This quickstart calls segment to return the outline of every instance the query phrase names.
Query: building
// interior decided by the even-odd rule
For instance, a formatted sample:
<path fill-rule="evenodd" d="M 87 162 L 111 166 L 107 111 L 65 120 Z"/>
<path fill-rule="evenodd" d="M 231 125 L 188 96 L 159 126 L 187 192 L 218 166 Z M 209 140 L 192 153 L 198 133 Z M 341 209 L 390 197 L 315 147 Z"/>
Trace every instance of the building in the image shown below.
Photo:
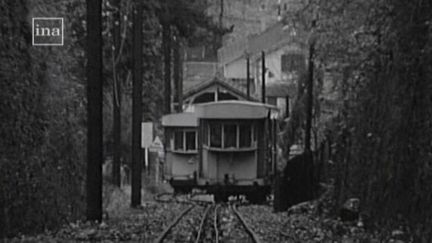
<path fill-rule="evenodd" d="M 207 0 L 208 7 L 207 14 L 213 18 L 214 22 L 220 23 L 227 28 L 233 26 L 233 31 L 230 33 L 225 35 L 223 39 L 223 45 L 233 44 L 232 43 L 247 36 L 259 34 L 278 21 L 288 12 L 298 10 L 303 4 L 303 0 Z"/>
<path fill-rule="evenodd" d="M 195 104 L 198 104 L 210 102 L 232 100 L 259 101 L 252 97 L 247 97 L 246 92 L 242 87 L 236 87 L 222 78 L 216 76 L 212 78 L 186 90 L 183 95 L 184 96 L 183 101 L 183 110 L 192 112 Z"/>
<path fill-rule="evenodd" d="M 288 25 L 286 20 L 282 20 L 277 22 L 258 35 L 251 35 L 230 44 L 224 46 L 218 50 L 218 62 L 224 77 L 229 81 L 243 87 L 247 87 L 246 78 L 247 74 L 246 69 L 247 57 L 250 61 L 250 88 L 254 97 L 260 99 L 262 98 L 262 58 L 264 53 L 265 62 L 266 103 L 277 105 L 284 114 L 280 114 L 283 116 L 289 115 L 289 108 L 296 94 L 297 86 L 300 74 L 306 70 L 307 59 L 306 34 Z"/>
<path fill-rule="evenodd" d="M 182 110 L 192 112 L 195 104 L 217 101 L 232 100 L 255 101 L 260 101 L 254 96 L 247 97 L 246 87 L 225 78 L 218 62 L 210 55 L 205 53 L 212 53 L 203 46 L 202 45 L 201 47 L 185 48 L 183 68 L 182 102 L 183 106 Z"/>

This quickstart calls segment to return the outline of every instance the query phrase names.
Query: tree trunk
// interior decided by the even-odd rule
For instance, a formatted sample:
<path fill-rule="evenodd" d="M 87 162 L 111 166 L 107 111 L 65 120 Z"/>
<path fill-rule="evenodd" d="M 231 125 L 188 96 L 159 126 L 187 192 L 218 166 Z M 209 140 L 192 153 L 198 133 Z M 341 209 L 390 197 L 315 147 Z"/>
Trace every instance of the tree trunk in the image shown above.
<path fill-rule="evenodd" d="M 305 139 L 305 151 L 310 152 L 311 150 L 311 136 L 312 118 L 313 94 L 314 64 L 313 60 L 314 52 L 314 43 L 311 43 L 309 49 L 308 71 L 307 97 L 306 104 L 306 118 Z"/>
<path fill-rule="evenodd" d="M 141 180 L 142 172 L 141 145 L 141 131 L 142 109 L 142 37 L 142 5 L 139 0 L 136 0 L 134 5 L 133 30 L 133 86 L 132 129 L 132 184 L 131 207 L 137 207 L 141 205 Z"/>
<path fill-rule="evenodd" d="M 88 122 L 87 133 L 87 196 L 87 220 L 102 220 L 102 170 L 103 154 L 102 131 L 103 127 L 102 120 L 102 33 L 101 0 L 87 0 L 87 56 L 88 60 L 87 69 L 87 98 L 88 102 L 87 107 Z"/>
<path fill-rule="evenodd" d="M 113 147 L 113 163 L 112 170 L 113 184 L 120 187 L 120 169 L 121 147 L 121 83 L 118 78 L 119 76 L 119 72 L 116 61 L 120 54 L 119 50 L 120 46 L 120 6 L 121 8 L 120 0 L 113 0 L 112 4 L 115 9 L 113 16 L 113 41 L 114 47 L 113 56 L 112 61 L 113 59 Z"/>

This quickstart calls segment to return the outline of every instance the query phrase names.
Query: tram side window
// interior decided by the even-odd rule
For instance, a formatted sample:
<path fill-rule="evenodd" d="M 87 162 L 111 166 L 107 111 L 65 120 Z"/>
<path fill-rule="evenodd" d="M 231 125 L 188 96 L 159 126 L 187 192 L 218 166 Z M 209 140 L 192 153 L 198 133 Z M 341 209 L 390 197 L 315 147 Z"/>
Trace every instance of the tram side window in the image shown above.
<path fill-rule="evenodd" d="M 197 150 L 197 144 L 196 131 L 175 131 L 174 134 L 174 150 L 179 151 L 193 151 Z"/>
<path fill-rule="evenodd" d="M 184 149 L 183 144 L 183 139 L 184 141 L 183 135 L 183 131 L 176 131 L 174 134 L 174 149 L 177 150 L 182 150 Z"/>

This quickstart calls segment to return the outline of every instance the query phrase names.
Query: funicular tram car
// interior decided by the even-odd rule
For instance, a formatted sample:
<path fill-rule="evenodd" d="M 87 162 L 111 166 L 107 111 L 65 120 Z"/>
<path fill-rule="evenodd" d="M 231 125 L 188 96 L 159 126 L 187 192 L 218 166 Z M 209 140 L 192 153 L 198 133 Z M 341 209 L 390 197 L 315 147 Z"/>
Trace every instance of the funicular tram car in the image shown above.
<path fill-rule="evenodd" d="M 217 201 L 226 200 L 229 195 L 245 195 L 249 201 L 258 202 L 264 201 L 271 189 L 271 178 L 274 162 L 268 159 L 269 138 L 271 134 L 268 131 L 270 111 L 276 107 L 260 103 L 247 101 L 222 101 L 199 104 L 195 105 L 193 112 L 170 114 L 163 117 L 162 122 L 165 133 L 165 167 L 164 176 L 171 184 L 176 192 L 190 192 L 194 187 L 214 195 Z"/>

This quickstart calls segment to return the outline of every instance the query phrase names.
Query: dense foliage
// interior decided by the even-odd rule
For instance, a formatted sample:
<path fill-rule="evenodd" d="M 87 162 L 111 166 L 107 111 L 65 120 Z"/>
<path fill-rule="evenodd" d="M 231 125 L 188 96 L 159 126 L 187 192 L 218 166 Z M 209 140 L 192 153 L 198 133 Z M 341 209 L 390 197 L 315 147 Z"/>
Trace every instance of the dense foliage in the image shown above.
<path fill-rule="evenodd" d="M 14 235 L 20 232 L 31 233 L 55 227 L 61 224 L 84 216 L 85 201 L 86 127 L 86 81 L 85 77 L 86 13 L 84 0 L 63 1 L 38 0 L 34 1 L 1 1 L 0 6 L 1 30 L 0 43 L 0 79 L 1 83 L 0 96 L 0 138 L 0 170 L 3 174 L 0 178 L 0 237 Z M 113 68 L 115 63 L 121 87 L 122 160 L 126 164 L 130 163 L 131 126 L 132 108 L 131 94 L 132 84 L 131 70 L 132 64 L 132 17 L 133 1 L 121 1 L 121 9 L 116 9 L 109 0 L 104 0 L 103 5 L 103 22 L 104 102 L 103 112 L 105 156 L 111 156 L 113 140 L 112 128 L 113 84 Z M 163 86 L 162 79 L 161 32 L 162 12 L 169 11 L 172 18 L 171 23 L 176 32 L 188 42 L 200 39 L 211 26 L 204 16 L 205 7 L 199 1 L 193 4 L 187 1 L 168 1 L 161 3 L 155 0 L 144 3 L 143 40 L 143 120 L 157 122 L 162 114 L 162 96 Z M 65 45 L 60 47 L 50 47 L 32 46 L 31 29 L 32 17 L 55 16 L 64 17 L 64 37 Z M 119 56 L 115 57 L 113 50 L 113 15 L 114 11 L 120 11 L 121 20 L 120 27 L 121 38 Z"/>
<path fill-rule="evenodd" d="M 333 143 L 332 159 L 335 163 L 332 169 L 336 187 L 335 197 L 338 207 L 349 197 L 357 197 L 361 200 L 363 212 L 377 222 L 385 225 L 409 223 L 410 229 L 416 232 L 416 236 L 431 237 L 432 233 L 427 226 L 431 224 L 432 211 L 429 206 L 432 201 L 431 138 L 432 98 L 431 68 L 432 40 L 432 4 L 428 1 L 367 1 L 353 0 L 349 1 L 311 1 L 296 15 L 295 20 L 311 32 L 310 38 L 316 40 L 317 53 L 314 58 L 315 66 L 330 77 L 338 94 L 336 114 L 332 119 L 320 124 L 321 134 L 329 134 Z M 327 80 L 314 80 L 320 84 Z M 319 112 L 319 106 L 314 109 Z"/>
<path fill-rule="evenodd" d="M 73 45 L 75 40 L 67 32 L 65 38 L 65 46 L 61 48 L 49 47 L 32 47 L 31 38 L 31 16 L 50 16 L 53 12 L 61 16 L 65 16 L 65 30 L 71 27 L 73 12 L 69 11 L 71 6 L 50 1 L 41 0 L 30 3 L 26 1 L 1 1 L 1 9 L 2 33 L 0 42 L 1 60 L 0 78 L 2 87 L 0 92 L 1 100 L 0 111 L 1 117 L 0 134 L 0 170 L 2 174 L 0 181 L 0 213 L 0 234 L 15 234 L 20 231 L 39 231 L 47 227 L 52 227 L 64 221 L 75 218 L 81 214 L 83 195 L 83 161 L 85 138 L 84 109 L 85 105 L 82 72 L 76 69 L 84 51 L 78 46 Z"/>
<path fill-rule="evenodd" d="M 290 23 L 310 34 L 309 39 L 316 51 L 312 57 L 315 67 L 314 138 L 331 143 L 331 163 L 326 164 L 327 169 L 324 179 L 335 179 L 334 203 L 337 209 L 348 197 L 360 197 L 363 215 L 382 225 L 409 223 L 409 228 L 419 239 L 430 240 L 432 233 L 428 227 L 432 222 L 432 212 L 429 206 L 432 202 L 432 96 L 432 42 L 432 6 L 429 1 L 379 0 L 312 0 L 290 18 Z M 86 130 L 85 69 L 85 4 L 83 0 L 64 1 L 42 0 L 29 1 L 19 0 L 0 1 L 1 36 L 0 41 L 0 121 L 0 236 L 40 231 L 83 216 Z M 162 114 L 163 96 L 161 44 L 161 23 L 169 22 L 175 33 L 189 43 L 211 43 L 217 47 L 218 35 L 227 31 L 219 29 L 204 16 L 205 4 L 200 1 L 164 1 L 148 0 L 144 9 L 143 72 L 143 120 L 156 122 Z M 122 1 L 121 14 L 121 38 L 120 57 L 113 57 L 112 22 L 113 10 L 109 0 L 103 3 L 104 73 L 104 131 L 105 155 L 109 155 L 113 141 L 112 128 L 113 63 L 117 63 L 117 70 L 122 88 L 122 155 L 125 162 L 129 161 L 131 137 L 131 54 L 132 1 Z M 61 47 L 35 47 L 31 45 L 31 18 L 37 16 L 61 16 L 65 18 L 65 45 Z M 298 96 L 291 119 L 285 127 L 283 145 L 285 149 L 303 137 L 300 130 L 304 121 L 305 86 L 307 79 L 306 73 L 300 80 Z M 329 81 L 335 95 L 331 101 L 325 101 Z M 331 103 L 332 115 L 323 114 Z"/>

